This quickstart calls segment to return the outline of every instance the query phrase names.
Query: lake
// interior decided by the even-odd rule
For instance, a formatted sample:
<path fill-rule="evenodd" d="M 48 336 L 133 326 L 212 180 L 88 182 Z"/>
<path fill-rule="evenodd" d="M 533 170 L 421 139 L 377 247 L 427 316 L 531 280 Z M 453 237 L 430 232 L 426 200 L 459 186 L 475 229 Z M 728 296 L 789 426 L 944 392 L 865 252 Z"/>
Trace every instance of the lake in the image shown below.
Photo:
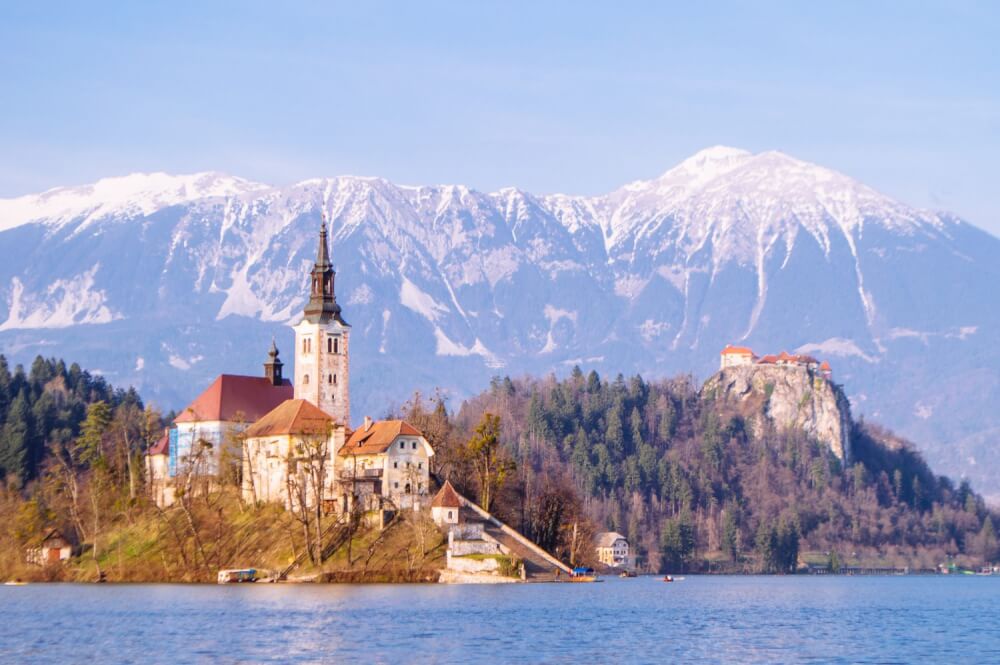
<path fill-rule="evenodd" d="M 750 577 L 691 576 L 669 585 L 656 578 L 608 579 L 602 583 L 477 586 L 415 585 L 36 585 L 0 588 L 0 662 L 241 663 L 312 662 L 418 663 L 601 662 L 832 662 L 919 663 L 1000 662 L 1000 577 Z"/>

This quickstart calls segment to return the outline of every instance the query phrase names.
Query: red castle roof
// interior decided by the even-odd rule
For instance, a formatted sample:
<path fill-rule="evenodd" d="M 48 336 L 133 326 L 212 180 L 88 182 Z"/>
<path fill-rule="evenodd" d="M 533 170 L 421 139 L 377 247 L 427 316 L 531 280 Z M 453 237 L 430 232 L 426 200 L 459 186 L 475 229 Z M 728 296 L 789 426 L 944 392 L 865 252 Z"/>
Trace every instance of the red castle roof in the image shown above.
<path fill-rule="evenodd" d="M 722 350 L 721 355 L 748 355 L 753 356 L 754 354 L 752 350 L 746 347 L 728 345 Z"/>

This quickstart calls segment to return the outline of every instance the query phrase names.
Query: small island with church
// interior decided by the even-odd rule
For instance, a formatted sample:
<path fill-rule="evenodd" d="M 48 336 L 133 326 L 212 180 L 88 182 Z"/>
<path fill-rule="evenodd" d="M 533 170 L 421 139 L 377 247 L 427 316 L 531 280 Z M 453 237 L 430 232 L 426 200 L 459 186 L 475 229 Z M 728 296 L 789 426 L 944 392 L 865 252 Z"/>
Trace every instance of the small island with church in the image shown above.
<path fill-rule="evenodd" d="M 573 573 L 567 565 L 457 491 L 450 482 L 431 475 L 431 463 L 436 451 L 418 428 L 404 419 L 374 420 L 368 416 L 353 430 L 350 417 L 350 325 L 345 319 L 335 294 L 335 280 L 324 219 L 320 229 L 316 261 L 311 273 L 309 299 L 300 321 L 294 325 L 294 378 L 286 378 L 277 345 L 273 340 L 261 376 L 220 375 L 177 416 L 145 457 L 151 496 L 161 511 L 218 491 L 220 471 L 227 465 L 226 455 L 238 457 L 241 500 L 248 506 L 276 505 L 295 515 L 302 525 L 304 551 L 281 569 L 260 574 L 275 581 L 293 579 L 304 562 L 322 565 L 361 530 L 367 530 L 376 542 L 392 524 L 408 522 L 406 536 L 420 542 L 426 556 L 428 542 L 436 545 L 440 582 L 493 582 L 553 580 Z M 423 569 L 416 575 L 423 580 L 434 574 Z M 323 572 L 298 578 L 324 578 Z"/>

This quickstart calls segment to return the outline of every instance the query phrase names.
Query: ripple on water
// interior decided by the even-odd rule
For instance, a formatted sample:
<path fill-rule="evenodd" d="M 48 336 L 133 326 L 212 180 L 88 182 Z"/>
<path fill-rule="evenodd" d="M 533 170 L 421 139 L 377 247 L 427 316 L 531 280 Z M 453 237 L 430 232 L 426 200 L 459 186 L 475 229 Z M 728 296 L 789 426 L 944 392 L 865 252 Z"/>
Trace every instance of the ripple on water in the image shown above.
<path fill-rule="evenodd" d="M 282 662 L 405 662 L 466 663 L 473 657 L 480 663 L 535 662 L 863 662 L 1000 662 L 1000 636 L 985 625 L 1000 615 L 1000 578 L 912 577 L 870 578 L 810 577 L 689 577 L 683 582 L 665 585 L 656 578 L 610 579 L 595 585 L 503 585 L 499 587 L 414 585 L 245 585 L 229 587 L 181 585 L 36 585 L 0 588 L 0 663 L 39 660 L 162 663 L 193 662 L 253 663 Z"/>

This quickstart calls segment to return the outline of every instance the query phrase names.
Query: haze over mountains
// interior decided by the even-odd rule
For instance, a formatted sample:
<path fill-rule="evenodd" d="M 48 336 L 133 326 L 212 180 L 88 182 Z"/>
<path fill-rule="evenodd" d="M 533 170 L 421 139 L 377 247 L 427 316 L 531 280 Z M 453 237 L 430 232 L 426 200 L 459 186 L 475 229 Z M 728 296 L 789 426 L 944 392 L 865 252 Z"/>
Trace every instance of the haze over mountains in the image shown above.
<path fill-rule="evenodd" d="M 303 306 L 322 210 L 331 217 L 337 297 L 352 328 L 352 418 L 380 414 L 418 389 L 446 388 L 457 398 L 479 391 L 494 374 L 566 372 L 575 364 L 607 374 L 638 372 L 648 378 L 690 371 L 702 380 L 717 369 L 719 349 L 730 341 L 749 345 L 759 353 L 797 350 L 828 359 L 851 398 L 853 410 L 915 439 L 938 472 L 968 476 L 987 494 L 1000 495 L 1000 294 L 1000 239 L 946 213 L 914 209 L 836 172 L 773 151 L 758 154 L 716 146 L 698 153 L 655 179 L 634 182 L 604 196 L 537 195 L 512 188 L 488 194 L 461 186 L 400 186 L 379 178 L 343 177 L 315 179 L 280 188 L 213 173 L 189 175 L 139 174 L 0 201 L 0 349 L 16 361 L 29 362 L 37 354 L 70 358 L 122 385 L 132 383 L 164 408 L 180 408 L 220 372 L 258 373 L 272 334 L 288 363 L 293 357 L 288 327 Z"/>

